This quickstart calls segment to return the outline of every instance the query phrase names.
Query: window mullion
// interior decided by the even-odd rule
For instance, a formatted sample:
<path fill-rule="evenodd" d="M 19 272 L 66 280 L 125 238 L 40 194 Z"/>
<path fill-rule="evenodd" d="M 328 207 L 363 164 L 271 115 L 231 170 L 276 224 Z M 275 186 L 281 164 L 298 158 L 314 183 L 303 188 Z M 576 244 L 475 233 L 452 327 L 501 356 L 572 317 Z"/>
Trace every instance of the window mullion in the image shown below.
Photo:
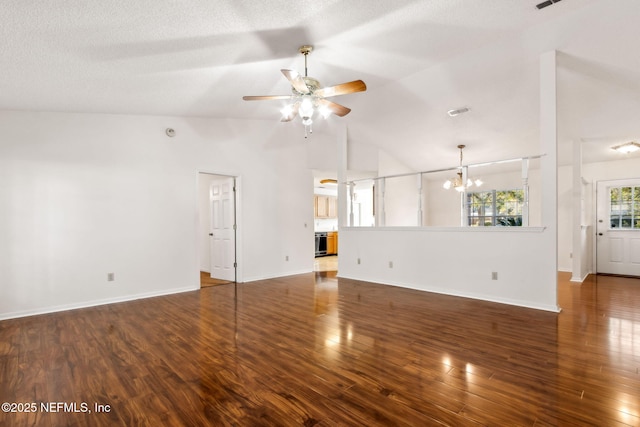
<path fill-rule="evenodd" d="M 631 187 L 631 228 L 634 229 L 636 225 L 636 187 Z"/>
<path fill-rule="evenodd" d="M 496 198 L 497 195 L 496 190 L 492 190 L 492 226 L 496 226 L 497 207 Z"/>

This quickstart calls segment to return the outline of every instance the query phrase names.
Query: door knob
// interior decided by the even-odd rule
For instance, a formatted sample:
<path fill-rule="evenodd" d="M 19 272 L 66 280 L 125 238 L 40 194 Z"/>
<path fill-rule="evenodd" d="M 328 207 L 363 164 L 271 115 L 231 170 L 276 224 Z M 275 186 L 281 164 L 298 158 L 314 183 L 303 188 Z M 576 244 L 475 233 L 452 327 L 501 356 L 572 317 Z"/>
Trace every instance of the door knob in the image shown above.
<path fill-rule="evenodd" d="M 209 236 L 213 236 L 213 233 L 209 233 Z"/>
<path fill-rule="evenodd" d="M 599 236 L 603 236 L 603 233 L 598 233 Z"/>

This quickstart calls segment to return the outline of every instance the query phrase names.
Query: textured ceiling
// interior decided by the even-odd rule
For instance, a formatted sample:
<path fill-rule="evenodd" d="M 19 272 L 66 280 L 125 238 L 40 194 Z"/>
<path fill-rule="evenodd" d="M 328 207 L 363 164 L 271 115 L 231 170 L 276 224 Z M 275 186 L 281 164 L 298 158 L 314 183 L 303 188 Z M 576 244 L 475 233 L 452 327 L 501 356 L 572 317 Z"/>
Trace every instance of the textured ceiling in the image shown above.
<path fill-rule="evenodd" d="M 640 4 L 637 0 L 566 0 L 541 10 L 535 9 L 536 0 L 398 0 L 391 2 L 351 1 L 181 1 L 135 0 L 28 2 L 11 0 L 4 3 L 0 19 L 1 50 L 0 109 L 245 118 L 279 121 L 278 102 L 243 102 L 242 95 L 288 94 L 291 88 L 279 71 L 282 67 L 303 71 L 303 59 L 296 51 L 302 43 L 316 46 L 309 59 L 309 73 L 326 86 L 362 78 L 367 84 L 368 92 L 343 96 L 338 101 L 354 111 L 342 120 L 348 124 L 350 140 L 382 146 L 412 168 L 422 170 L 456 164 L 457 143 L 466 143 L 469 162 L 537 154 L 538 56 L 547 49 L 559 50 L 560 137 L 565 145 L 560 156 L 566 158 L 566 141 L 585 140 L 585 158 L 612 158 L 607 149 L 615 141 L 640 137 L 637 119 L 640 113 L 640 56 L 638 52 Z M 446 110 L 469 105 L 470 113 L 453 119 L 446 115 Z"/>

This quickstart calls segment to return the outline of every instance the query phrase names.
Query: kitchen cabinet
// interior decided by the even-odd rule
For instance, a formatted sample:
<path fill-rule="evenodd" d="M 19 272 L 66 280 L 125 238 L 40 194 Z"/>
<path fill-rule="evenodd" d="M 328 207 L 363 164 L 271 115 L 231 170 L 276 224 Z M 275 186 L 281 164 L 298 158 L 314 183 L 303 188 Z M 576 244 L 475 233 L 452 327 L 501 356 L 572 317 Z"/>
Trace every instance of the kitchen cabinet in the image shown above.
<path fill-rule="evenodd" d="M 328 206 L 327 211 L 328 209 L 328 217 L 331 218 L 337 218 L 337 198 L 335 197 L 329 196 L 327 202 Z"/>
<path fill-rule="evenodd" d="M 327 232 L 327 255 L 336 255 L 338 251 L 338 233 L 334 231 L 335 232 Z"/>
<path fill-rule="evenodd" d="M 314 195 L 314 216 L 317 218 L 337 218 L 337 198 L 333 196 L 319 195 Z"/>
<path fill-rule="evenodd" d="M 314 198 L 314 216 L 317 218 L 328 218 L 328 204 L 327 197 L 329 196 L 324 196 L 316 195 Z"/>

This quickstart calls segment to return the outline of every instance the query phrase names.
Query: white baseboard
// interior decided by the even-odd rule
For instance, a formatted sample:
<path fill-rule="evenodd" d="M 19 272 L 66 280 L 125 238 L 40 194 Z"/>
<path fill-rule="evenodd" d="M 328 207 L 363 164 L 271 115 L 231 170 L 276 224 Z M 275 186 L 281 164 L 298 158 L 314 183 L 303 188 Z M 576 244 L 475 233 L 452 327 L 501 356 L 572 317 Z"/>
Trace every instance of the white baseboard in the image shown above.
<path fill-rule="evenodd" d="M 39 308 L 35 309 L 5 313 L 0 313 L 0 320 L 5 320 L 58 312 L 91 307 L 109 304 L 124 302 L 154 297 L 173 294 L 198 290 L 199 288 L 188 287 L 190 288 L 176 288 L 159 291 L 136 294 L 98 300 L 94 300 L 56 306 Z"/>
<path fill-rule="evenodd" d="M 305 269 L 303 270 L 299 270 L 281 273 L 274 273 L 265 275 L 249 277 L 244 279 L 243 283 L 253 282 L 256 281 L 272 279 L 296 275 L 310 273 L 314 270 Z"/>
<path fill-rule="evenodd" d="M 572 276 L 569 281 L 572 282 L 579 283 L 583 283 L 586 279 L 591 273 L 586 273 L 581 279 L 580 276 Z"/>
<path fill-rule="evenodd" d="M 467 298 L 484 301 L 510 305 L 514 306 L 558 313 L 561 311 L 561 307 L 547 305 L 533 304 L 527 301 L 516 300 L 505 298 L 498 298 L 481 294 L 466 293 L 436 288 L 426 288 L 418 287 L 417 285 L 408 283 L 389 282 L 373 281 L 360 278 L 345 276 L 338 274 L 338 277 L 348 279 L 390 286 L 394 286 L 416 290 L 424 292 L 428 292 L 450 296 Z"/>

